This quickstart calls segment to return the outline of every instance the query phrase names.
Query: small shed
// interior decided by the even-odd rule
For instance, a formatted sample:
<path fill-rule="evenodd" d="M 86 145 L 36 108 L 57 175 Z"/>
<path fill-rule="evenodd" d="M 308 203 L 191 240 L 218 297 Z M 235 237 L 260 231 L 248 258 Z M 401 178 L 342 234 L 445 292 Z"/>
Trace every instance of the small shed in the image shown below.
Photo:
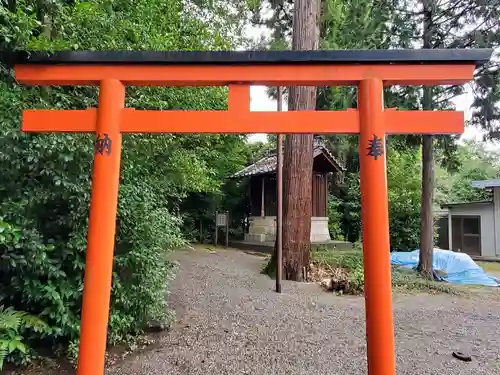
<path fill-rule="evenodd" d="M 441 206 L 445 211 L 440 215 L 439 224 L 439 247 L 446 249 L 463 252 L 477 258 L 500 258 L 500 179 L 491 180 L 473 181 L 472 186 L 478 188 L 491 190 L 493 194 L 491 200 L 471 202 L 462 202 L 445 204 Z"/>
<path fill-rule="evenodd" d="M 231 179 L 249 179 L 249 195 L 250 207 L 248 231 L 245 235 L 245 241 L 252 243 L 274 243 L 276 234 L 276 204 L 277 190 L 276 179 L 277 157 L 275 151 L 255 163 L 232 175 Z M 343 167 L 326 147 L 322 137 L 315 137 L 313 149 L 312 204 L 311 239 L 312 243 L 323 243 L 331 240 L 328 227 L 328 202 L 329 184 L 342 178 Z"/>

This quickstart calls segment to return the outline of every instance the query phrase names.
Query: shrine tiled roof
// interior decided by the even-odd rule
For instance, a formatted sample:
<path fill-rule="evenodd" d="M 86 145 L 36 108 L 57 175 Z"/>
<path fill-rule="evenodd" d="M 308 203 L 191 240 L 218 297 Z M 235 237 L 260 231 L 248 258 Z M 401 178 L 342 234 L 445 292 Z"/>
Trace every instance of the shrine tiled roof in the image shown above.
<path fill-rule="evenodd" d="M 264 157 L 253 164 L 237 172 L 229 177 L 232 179 L 238 179 L 253 176 L 274 173 L 276 172 L 277 162 L 277 156 L 275 151 L 273 153 Z M 336 159 L 326 146 L 321 137 L 314 137 L 313 158 L 323 154 L 330 161 L 334 168 L 340 171 L 344 171 L 345 167 Z"/>

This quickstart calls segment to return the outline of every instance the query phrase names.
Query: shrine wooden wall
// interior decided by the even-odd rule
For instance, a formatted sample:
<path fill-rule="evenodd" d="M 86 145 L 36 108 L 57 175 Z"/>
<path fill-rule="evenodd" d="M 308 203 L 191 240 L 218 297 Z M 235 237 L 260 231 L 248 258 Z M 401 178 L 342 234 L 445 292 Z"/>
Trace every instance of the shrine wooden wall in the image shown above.
<path fill-rule="evenodd" d="M 264 179 L 264 216 L 276 216 L 276 180 L 275 175 L 264 175 L 260 176 L 255 176 L 251 177 L 249 190 L 251 206 L 251 216 L 262 216 L 262 179 Z M 313 173 L 312 180 L 312 216 L 317 217 L 326 217 L 328 214 L 327 208 L 328 204 L 328 175 L 324 174 Z"/>

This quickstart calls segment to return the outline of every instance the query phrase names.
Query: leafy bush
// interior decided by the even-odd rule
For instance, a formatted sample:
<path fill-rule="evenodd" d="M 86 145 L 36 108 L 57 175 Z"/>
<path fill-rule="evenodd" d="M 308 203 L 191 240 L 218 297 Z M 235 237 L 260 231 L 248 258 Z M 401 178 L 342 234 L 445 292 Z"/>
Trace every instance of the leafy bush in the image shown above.
<path fill-rule="evenodd" d="M 390 150 L 387 169 L 389 212 L 390 240 L 391 248 L 399 250 L 413 250 L 419 247 L 420 239 L 420 213 L 421 191 L 421 176 L 419 172 L 421 168 L 421 164 L 420 155 L 418 151 L 411 150 L 407 151 L 398 151 Z"/>
<path fill-rule="evenodd" d="M 324 248 L 319 248 L 313 252 L 313 261 L 316 267 L 322 269 L 322 272 L 316 271 L 322 278 L 327 277 L 331 278 L 330 290 L 339 291 L 346 294 L 362 294 L 364 291 L 364 278 L 363 255 L 360 243 L 355 243 L 353 250 L 347 251 L 341 251 Z M 414 291 L 423 291 L 431 293 L 439 293 L 462 294 L 461 290 L 452 284 L 430 280 L 426 279 L 414 270 L 393 266 L 391 270 L 393 290 L 409 292 Z"/>
<path fill-rule="evenodd" d="M 30 88 L 11 97 L 0 95 L 0 105 L 3 116 L 19 116 L 15 119 L 4 118 L 0 145 L 3 151 L 0 156 L 0 171 L 6 180 L 0 187 L 0 210 L 3 216 L 0 223 L 0 252 L 1 258 L 0 293 L 6 296 L 8 306 L 35 314 L 48 323 L 52 329 L 50 336 L 53 341 L 68 345 L 71 356 L 75 356 L 79 337 L 83 279 L 90 194 L 91 148 L 91 137 L 84 135 L 26 135 L 5 127 L 9 125 L 14 128 L 21 117 L 20 95 L 30 94 Z M 203 140 L 204 153 L 192 146 L 199 141 L 198 136 L 125 137 L 119 196 L 113 282 L 108 338 L 113 345 L 141 332 L 149 323 L 167 325 L 172 317 L 165 305 L 168 282 L 173 277 L 175 268 L 168 257 L 170 251 L 185 243 L 181 230 L 182 222 L 177 214 L 179 204 L 189 191 L 212 191 L 217 188 L 218 177 L 214 166 L 208 167 L 204 157 L 217 160 L 217 155 L 226 152 L 228 144 L 242 144 L 244 139 L 239 136 L 206 136 Z"/>
<path fill-rule="evenodd" d="M 341 251 L 329 249 L 325 247 L 321 247 L 313 252 L 313 261 L 317 267 L 322 268 L 326 271 L 329 278 L 331 278 L 331 285 L 328 287 L 335 291 L 347 294 L 361 294 L 364 290 L 364 280 L 363 261 L 359 247 L 348 251 Z"/>
<path fill-rule="evenodd" d="M 421 195 L 420 162 L 419 151 L 410 149 L 409 151 L 403 151 L 391 150 L 388 156 L 387 169 L 389 212 L 390 244 L 393 249 L 404 250 L 418 248 L 420 236 L 420 203 Z M 339 211 L 343 218 L 343 232 L 346 238 L 352 242 L 360 240 L 361 232 L 361 201 L 359 172 L 352 172 L 347 174 L 345 183 L 348 188 L 344 191 L 340 202 L 331 203 L 332 207 L 329 214 L 335 217 Z M 337 206 L 337 213 L 333 210 Z"/>
<path fill-rule="evenodd" d="M 348 279 L 351 285 L 352 290 L 360 293 L 364 292 L 364 273 L 363 268 L 355 268 L 350 274 Z"/>
<path fill-rule="evenodd" d="M 116 344 L 128 335 L 141 333 L 145 323 L 152 322 L 163 324 L 167 324 L 173 317 L 166 307 L 166 301 L 168 282 L 173 278 L 175 268 L 168 255 L 171 250 L 180 247 L 185 243 L 180 230 L 180 220 L 172 215 L 164 208 L 157 204 L 159 200 L 149 200 L 150 196 L 145 196 L 141 199 L 131 199 L 127 189 L 136 190 L 135 186 L 124 185 L 121 190 L 125 196 L 119 203 L 120 223 L 118 230 L 119 241 L 116 248 L 113 284 L 113 297 L 111 306 L 110 327 L 108 337 L 109 343 Z"/>
<path fill-rule="evenodd" d="M 455 170 L 451 172 L 439 165 L 436 166 L 436 203 L 441 204 L 479 201 L 491 199 L 491 192 L 486 189 L 478 189 L 473 187 L 471 182 L 477 180 L 494 179 L 500 175 L 499 152 L 495 150 L 487 150 L 487 145 L 482 142 L 467 140 L 462 145 L 458 145 L 458 151 L 456 156 L 460 166 Z M 444 155 L 441 159 L 445 159 Z"/>
<path fill-rule="evenodd" d="M 359 172 L 346 173 L 345 182 L 346 187 L 344 190 L 340 198 L 342 203 L 339 205 L 338 210 L 342 216 L 342 231 L 346 240 L 352 242 L 354 242 L 358 240 L 361 234 L 361 206 L 360 181 Z"/>
<path fill-rule="evenodd" d="M 16 311 L 11 307 L 6 308 L 0 304 L 0 370 L 2 370 L 5 361 L 17 364 L 24 364 L 28 362 L 30 358 L 30 347 L 26 344 L 32 333 L 37 333 L 39 338 L 51 333 L 51 329 L 47 324 L 37 317 L 20 311 Z"/>
<path fill-rule="evenodd" d="M 5 304 L 39 317 L 51 328 L 48 341 L 65 345 L 72 358 L 76 356 L 79 334 L 91 183 L 93 134 L 28 134 L 19 132 L 23 108 L 81 109 L 96 106 L 98 90 L 94 87 L 22 87 L 16 84 L 9 70 L 0 66 L 0 172 L 2 176 L 0 208 L 2 229 L 0 235 L 0 295 L 5 295 Z M 116 343 L 140 332 L 150 323 L 166 325 L 172 317 L 164 305 L 169 281 L 173 277 L 175 268 L 168 256 L 171 250 L 184 244 L 180 216 L 180 206 L 184 199 L 192 192 L 211 193 L 218 191 L 222 177 L 244 164 L 244 135 L 127 135 L 123 137 L 123 144 L 111 304 L 108 336 L 110 343 Z M 50 50 L 57 49 L 147 50 L 230 49 L 234 27 L 209 24 L 206 12 L 202 17 L 196 7 L 190 12 L 184 11 L 185 2 L 178 0 L 136 0 L 132 7 L 125 1 L 98 0 L 94 2 L 55 2 L 50 7 L 33 3 L 28 7 L 24 1 L 13 2 L 17 7 L 14 13 L 3 6 L 1 17 L 9 20 L 1 34 L 3 46 L 12 49 Z M 227 88 L 144 88 L 127 88 L 127 105 L 140 109 L 225 109 L 227 102 Z M 45 26 L 40 20 L 50 19 L 54 33 L 41 32 Z M 35 341 L 43 336 L 40 332 L 33 332 Z M 21 359 L 19 350 L 11 355 Z"/>
<path fill-rule="evenodd" d="M 342 214 L 340 211 L 342 202 L 339 198 L 331 194 L 330 194 L 328 198 L 328 215 L 329 219 L 328 224 L 328 228 L 332 239 L 342 241 L 344 240 L 344 236 L 342 232 Z"/>

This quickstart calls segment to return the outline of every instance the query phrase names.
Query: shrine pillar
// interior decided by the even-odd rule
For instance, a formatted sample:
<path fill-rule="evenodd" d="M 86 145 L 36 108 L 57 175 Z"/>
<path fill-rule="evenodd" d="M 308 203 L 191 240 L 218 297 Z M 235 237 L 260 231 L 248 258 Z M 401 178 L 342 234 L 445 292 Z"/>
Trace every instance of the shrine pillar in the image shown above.
<path fill-rule="evenodd" d="M 84 283 L 83 302 L 80 335 L 80 344 L 78 362 L 78 375 L 91 375 L 104 374 L 107 335 L 114 251 L 120 165 L 121 145 L 120 122 L 125 99 L 125 88 L 120 81 L 113 79 L 105 79 L 100 83 L 99 105 L 97 116 L 97 129 L 94 156 L 87 250 Z"/>
<path fill-rule="evenodd" d="M 394 334 L 393 321 L 389 230 L 388 201 L 385 144 L 385 131 L 383 93 L 383 81 L 375 78 L 369 78 L 361 81 L 359 86 L 358 101 L 360 120 L 360 171 L 362 218 L 365 298 L 368 369 L 368 374 L 381 375 L 395 375 Z"/>

